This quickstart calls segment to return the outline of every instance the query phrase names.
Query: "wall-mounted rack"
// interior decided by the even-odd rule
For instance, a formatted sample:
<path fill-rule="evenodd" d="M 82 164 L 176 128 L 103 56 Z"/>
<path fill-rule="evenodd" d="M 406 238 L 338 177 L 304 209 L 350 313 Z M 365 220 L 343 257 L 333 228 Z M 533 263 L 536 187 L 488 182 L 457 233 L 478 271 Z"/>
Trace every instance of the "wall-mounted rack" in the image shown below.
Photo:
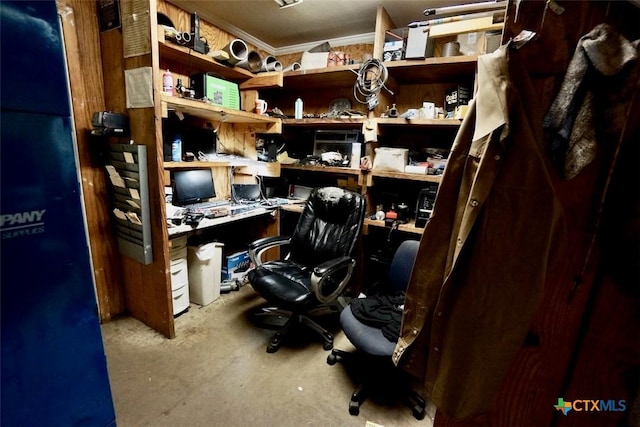
<path fill-rule="evenodd" d="M 113 207 L 112 211 L 116 220 L 116 232 L 120 253 L 136 260 L 145 265 L 152 263 L 153 259 L 148 186 L 147 163 L 147 155 L 146 146 L 133 144 L 110 144 L 110 165 L 106 165 L 113 190 Z"/>

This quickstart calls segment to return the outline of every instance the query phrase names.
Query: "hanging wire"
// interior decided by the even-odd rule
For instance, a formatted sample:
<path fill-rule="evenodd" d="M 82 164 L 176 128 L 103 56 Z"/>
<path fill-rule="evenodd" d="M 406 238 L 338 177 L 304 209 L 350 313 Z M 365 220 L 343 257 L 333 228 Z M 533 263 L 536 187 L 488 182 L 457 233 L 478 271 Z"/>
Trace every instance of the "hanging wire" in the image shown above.
<path fill-rule="evenodd" d="M 387 90 L 393 96 L 393 92 L 385 86 L 388 77 L 388 71 L 385 65 L 380 60 L 373 58 L 364 62 L 357 73 L 357 78 L 353 89 L 354 97 L 359 103 L 366 104 L 370 111 L 374 109 L 378 104 L 378 95 L 383 88 Z"/>

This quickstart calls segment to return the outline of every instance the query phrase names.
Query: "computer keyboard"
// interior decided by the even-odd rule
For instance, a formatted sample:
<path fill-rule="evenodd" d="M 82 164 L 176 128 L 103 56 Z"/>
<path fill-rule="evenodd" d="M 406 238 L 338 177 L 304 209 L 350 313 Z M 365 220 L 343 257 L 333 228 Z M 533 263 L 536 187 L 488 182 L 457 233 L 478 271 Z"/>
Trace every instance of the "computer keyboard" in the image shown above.
<path fill-rule="evenodd" d="M 228 205 L 230 203 L 226 200 L 214 200 L 216 201 L 203 202 L 187 205 L 183 207 L 192 212 L 196 212 L 205 213 L 210 210 L 217 207 Z"/>

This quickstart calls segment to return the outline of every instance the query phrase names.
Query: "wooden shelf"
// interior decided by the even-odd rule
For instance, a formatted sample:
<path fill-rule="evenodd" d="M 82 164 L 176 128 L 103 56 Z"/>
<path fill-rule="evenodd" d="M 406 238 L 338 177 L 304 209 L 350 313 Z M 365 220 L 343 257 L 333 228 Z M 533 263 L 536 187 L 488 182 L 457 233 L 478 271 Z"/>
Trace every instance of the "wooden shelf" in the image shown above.
<path fill-rule="evenodd" d="M 322 128 L 327 127 L 343 129 L 346 128 L 361 128 L 362 124 L 369 120 L 365 117 L 361 118 L 320 118 L 298 119 L 283 119 L 283 124 L 288 127 L 301 127 Z"/>
<path fill-rule="evenodd" d="M 281 169 L 298 170 L 312 172 L 339 174 L 353 175 L 357 176 L 361 174 L 361 170 L 357 169 L 344 167 L 316 166 L 307 165 L 285 164 L 281 164 Z"/>
<path fill-rule="evenodd" d="M 194 51 L 186 47 L 177 45 L 167 41 L 165 42 L 159 41 L 159 50 L 161 58 L 178 62 L 188 65 L 196 71 L 205 72 L 212 72 L 223 77 L 225 79 L 238 82 L 247 80 L 256 76 L 249 71 L 239 67 L 230 67 L 221 63 L 206 55 Z"/>
<path fill-rule="evenodd" d="M 231 67 L 219 62 L 208 56 L 194 51 L 188 48 L 176 45 L 170 42 L 159 40 L 159 50 L 161 58 L 166 60 L 178 62 L 178 63 L 188 65 L 193 72 L 211 72 L 227 80 L 239 83 L 240 89 L 258 89 L 279 87 L 283 87 L 283 81 L 282 72 L 266 72 L 255 74 L 245 69 L 238 67 Z"/>
<path fill-rule="evenodd" d="M 440 183 L 442 175 L 426 175 L 400 172 L 388 171 L 381 171 L 373 170 L 369 173 L 371 173 L 372 177 L 377 177 L 395 179 L 409 180 L 418 181 Z"/>
<path fill-rule="evenodd" d="M 424 228 L 415 227 L 413 219 L 407 223 L 398 225 L 398 229 L 399 231 L 422 235 Z M 364 222 L 365 227 L 373 226 L 374 227 L 387 228 L 384 221 L 381 221 L 369 219 L 365 219 Z"/>
<path fill-rule="evenodd" d="M 436 127 L 459 127 L 462 121 L 458 119 L 428 119 L 416 118 L 412 119 L 396 118 L 378 118 L 370 120 L 377 122 L 379 126 L 413 126 Z"/>
<path fill-rule="evenodd" d="M 263 126 L 266 130 L 262 131 L 268 133 L 280 133 L 282 126 L 281 120 L 276 118 L 223 107 L 196 100 L 161 94 L 162 110 L 175 110 L 193 116 L 215 121 L 230 123 L 243 123 Z"/>
<path fill-rule="evenodd" d="M 470 77 L 475 73 L 477 62 L 477 56 L 456 56 L 454 57 L 430 58 L 415 60 L 405 60 L 384 62 L 390 77 L 400 84 L 421 84 L 437 82 L 456 82 L 465 77 Z M 283 72 L 284 88 L 289 89 L 307 89 L 311 87 L 316 87 L 324 89 L 329 89 L 341 87 L 350 87 L 354 85 L 361 64 Z"/>
<path fill-rule="evenodd" d="M 276 177 L 280 176 L 280 164 L 274 162 L 270 163 L 247 159 L 239 158 L 234 158 L 226 160 L 222 157 L 221 160 L 211 161 L 176 162 L 164 162 L 163 166 L 165 170 L 184 169 L 197 169 L 223 167 L 235 167 L 235 174 L 254 175 Z"/>
<path fill-rule="evenodd" d="M 177 169 L 195 169 L 199 168 L 203 169 L 205 168 L 220 167 L 227 167 L 231 166 L 231 162 L 227 161 L 203 162 L 204 161 L 182 162 L 166 162 L 166 160 L 163 164 L 164 169 L 168 170 Z"/>
<path fill-rule="evenodd" d="M 324 89 L 322 90 L 340 87 L 352 87 L 355 83 L 360 64 L 349 65 L 303 70 L 283 72 L 284 84 L 285 89 L 308 89 L 314 87 Z"/>
<path fill-rule="evenodd" d="M 390 77 L 400 84 L 420 84 L 452 82 L 459 82 L 461 78 L 470 78 L 475 73 L 477 65 L 477 56 L 455 56 L 453 57 L 430 58 L 415 60 L 410 60 L 390 61 L 384 63 L 388 70 Z"/>
<path fill-rule="evenodd" d="M 458 119 L 423 119 L 385 118 L 346 118 L 342 119 L 326 118 L 313 118 L 311 119 L 283 119 L 282 123 L 287 127 L 329 128 L 345 129 L 348 128 L 359 128 L 365 123 L 377 124 L 381 127 L 429 127 L 458 128 L 462 121 Z"/>

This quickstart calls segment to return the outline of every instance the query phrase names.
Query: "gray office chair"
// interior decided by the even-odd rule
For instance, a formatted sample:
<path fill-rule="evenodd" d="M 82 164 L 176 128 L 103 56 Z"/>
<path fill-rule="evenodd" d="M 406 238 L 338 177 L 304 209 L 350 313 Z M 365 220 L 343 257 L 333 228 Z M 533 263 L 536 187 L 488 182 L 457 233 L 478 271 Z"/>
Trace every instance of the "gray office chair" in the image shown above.
<path fill-rule="evenodd" d="M 382 391 L 397 390 L 411 408 L 415 418 L 420 420 L 424 418 L 426 401 L 410 387 L 411 377 L 393 365 L 391 357 L 395 348 L 401 321 L 401 310 L 390 309 L 394 304 L 402 305 L 405 291 L 409 281 L 419 246 L 419 241 L 408 240 L 401 243 L 394 255 L 389 270 L 387 287 L 389 295 L 378 295 L 359 300 L 354 300 L 341 312 L 340 323 L 348 339 L 355 347 L 357 351 L 352 353 L 334 348 L 326 360 L 329 365 L 334 365 L 337 361 L 354 362 L 356 358 L 363 378 L 362 383 L 352 395 L 349 407 L 350 414 L 358 416 L 360 404 L 371 394 Z M 383 304 L 382 316 L 362 320 L 365 314 L 361 308 L 367 305 L 372 307 Z M 358 317 L 354 316 L 354 311 L 358 312 Z"/>
<path fill-rule="evenodd" d="M 333 346 L 333 335 L 311 318 L 313 313 L 336 302 L 345 290 L 351 278 L 355 265 L 352 253 L 360 233 L 365 213 L 365 200 L 360 194 L 335 187 L 325 187 L 313 189 L 291 237 L 267 237 L 252 243 L 249 248 L 249 254 L 255 266 L 248 274 L 248 280 L 254 290 L 275 307 L 266 307 L 258 314 L 264 317 L 287 317 L 288 321 L 273 337 L 267 348 L 268 353 L 278 351 L 283 340 L 289 336 L 297 326 L 305 326 L 322 336 L 324 350 L 330 350 Z M 288 251 L 282 251 L 283 259 L 263 262 L 262 257 L 266 250 L 277 246 L 288 247 Z M 334 305 L 336 314 L 342 308 Z"/>

